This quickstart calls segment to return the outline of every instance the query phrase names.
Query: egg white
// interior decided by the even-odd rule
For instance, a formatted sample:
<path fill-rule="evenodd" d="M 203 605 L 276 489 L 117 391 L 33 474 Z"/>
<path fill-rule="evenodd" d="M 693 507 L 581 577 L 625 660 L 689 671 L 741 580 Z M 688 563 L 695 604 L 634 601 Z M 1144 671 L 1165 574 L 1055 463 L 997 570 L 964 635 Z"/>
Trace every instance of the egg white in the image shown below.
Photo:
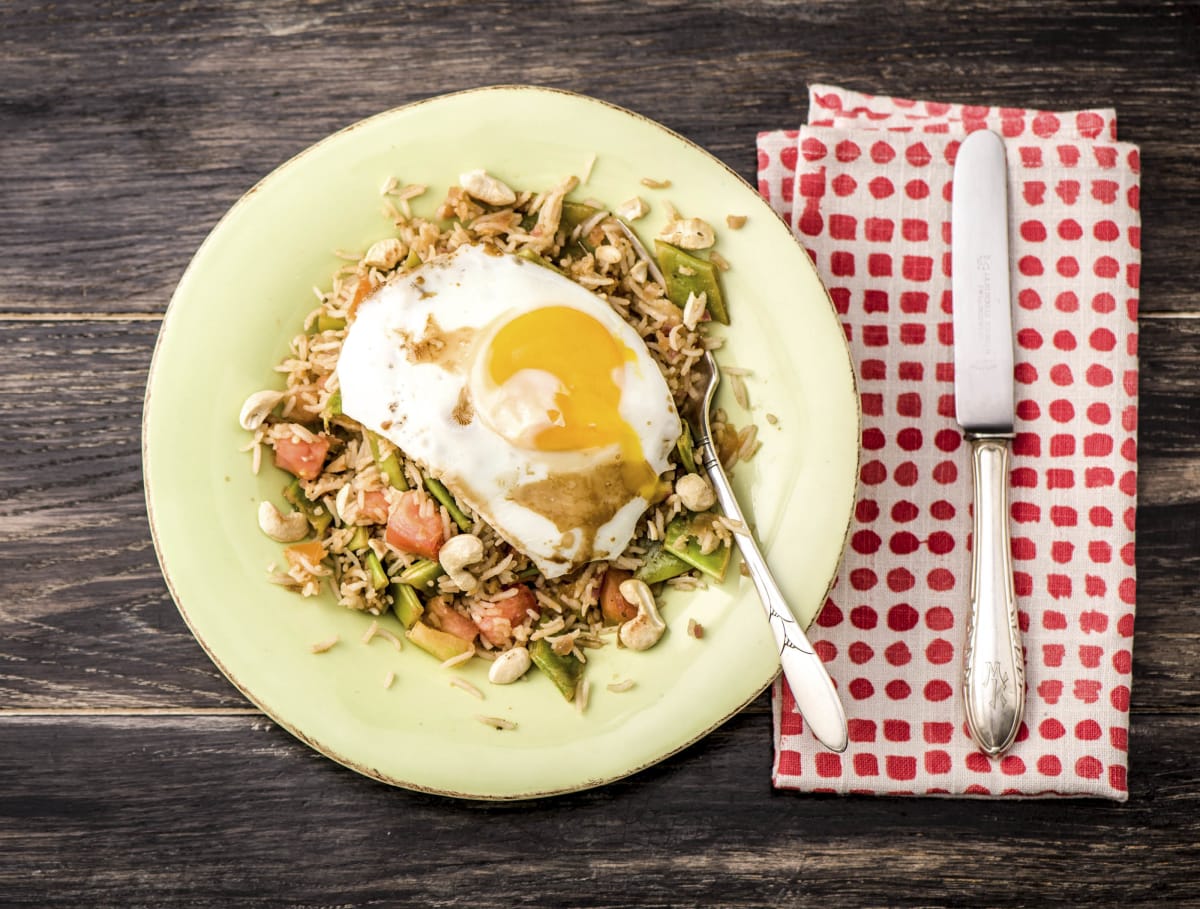
<path fill-rule="evenodd" d="M 478 365 L 482 348 L 496 327 L 521 314 L 550 305 L 576 308 L 598 321 L 633 354 L 616 380 L 621 389 L 619 413 L 637 435 L 645 460 L 657 476 L 663 472 L 680 433 L 680 422 L 665 380 L 641 338 L 605 301 L 562 275 L 514 256 L 466 245 L 384 285 L 362 302 L 345 340 L 337 369 L 344 413 L 388 439 L 442 482 L 516 548 L 528 556 L 548 579 L 558 577 L 590 560 L 614 558 L 626 548 L 649 501 L 633 493 L 593 535 L 580 528 L 561 529 L 548 517 L 513 500 L 517 488 L 565 473 L 578 473 L 613 459 L 613 450 L 546 452 L 515 445 L 495 428 L 530 417 L 528 413 L 477 412 L 481 388 Z M 529 385 L 528 407 L 536 413 L 553 392 L 537 374 L 519 377 Z"/>

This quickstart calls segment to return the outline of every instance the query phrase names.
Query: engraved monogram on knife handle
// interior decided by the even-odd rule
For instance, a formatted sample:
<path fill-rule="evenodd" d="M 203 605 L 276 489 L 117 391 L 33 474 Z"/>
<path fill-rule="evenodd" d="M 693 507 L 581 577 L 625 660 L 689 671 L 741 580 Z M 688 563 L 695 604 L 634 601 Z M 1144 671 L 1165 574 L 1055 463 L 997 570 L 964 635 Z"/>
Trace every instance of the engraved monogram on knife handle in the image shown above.
<path fill-rule="evenodd" d="M 968 435 L 972 450 L 974 499 L 973 540 L 970 587 L 971 615 L 968 626 L 963 691 L 967 724 L 973 738 L 989 756 L 997 756 L 1012 746 L 1022 722 L 1025 694 L 1023 653 L 1014 592 L 1008 514 L 1009 438 L 1001 435 Z"/>

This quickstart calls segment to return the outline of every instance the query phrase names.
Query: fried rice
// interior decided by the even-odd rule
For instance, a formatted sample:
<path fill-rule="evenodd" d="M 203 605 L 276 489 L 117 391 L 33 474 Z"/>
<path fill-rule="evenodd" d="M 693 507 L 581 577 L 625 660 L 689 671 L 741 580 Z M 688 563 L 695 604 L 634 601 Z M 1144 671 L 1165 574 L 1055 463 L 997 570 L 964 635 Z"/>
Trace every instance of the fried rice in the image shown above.
<path fill-rule="evenodd" d="M 328 452 L 316 476 L 294 481 L 289 498 L 306 504 L 310 519 L 316 514 L 311 535 L 321 548 L 288 547 L 286 565 L 271 572 L 270 580 L 307 597 L 330 589 L 340 606 L 379 617 L 394 607 L 394 587 L 378 584 L 370 563 L 376 560 L 391 581 L 420 563 L 419 557 L 388 544 L 380 502 L 393 509 L 402 493 L 379 466 L 392 455 L 425 515 L 438 514 L 445 539 L 466 530 L 484 543 L 484 558 L 470 568 L 480 583 L 470 594 L 463 593 L 445 573 L 418 591 L 423 600 L 434 599 L 473 623 L 494 628 L 504 620 L 503 602 L 522 584 L 532 590 L 539 608 L 509 623 L 508 634 L 477 636 L 474 653 L 488 659 L 507 649 L 545 639 L 556 653 L 586 662 L 588 649 L 600 647 L 613 626 L 606 626 L 599 607 L 601 582 L 611 568 L 637 572 L 651 548 L 660 545 L 669 523 L 684 511 L 673 481 L 688 472 L 674 452 L 662 499 L 646 510 L 629 547 L 611 562 L 592 562 L 556 581 L 543 578 L 531 561 L 474 514 L 465 510 L 466 527 L 426 491 L 426 471 L 385 439 L 371 436 L 361 425 L 340 412 L 336 368 L 343 341 L 360 302 L 394 275 L 403 274 L 469 243 L 517 255 L 556 270 L 597 295 L 638 332 L 664 376 L 679 411 L 700 394 L 700 375 L 692 370 L 705 351 L 720 347 L 721 339 L 706 332 L 708 322 L 672 303 L 623 225 L 602 201 L 566 202 L 580 181 L 574 176 L 543 192 L 517 191 L 514 203 L 498 206 L 483 203 L 458 186 L 450 189 L 431 219 L 414 216 L 410 202 L 426 193 L 425 186 L 388 180 L 380 190 L 393 230 L 362 254 L 344 254 L 328 290 L 314 289 L 318 301 L 292 340 L 288 356 L 275 368 L 285 383 L 279 403 L 255 429 L 249 446 L 257 472 L 264 449 L 273 451 L 282 440 L 329 440 Z M 720 410 L 714 416 L 714 440 L 725 468 L 752 456 L 759 446 L 753 425 L 737 430 Z M 695 530 L 702 552 L 731 545 L 730 524 L 715 513 Z M 695 568 L 664 582 L 666 586 L 689 589 L 704 585 L 703 575 Z"/>

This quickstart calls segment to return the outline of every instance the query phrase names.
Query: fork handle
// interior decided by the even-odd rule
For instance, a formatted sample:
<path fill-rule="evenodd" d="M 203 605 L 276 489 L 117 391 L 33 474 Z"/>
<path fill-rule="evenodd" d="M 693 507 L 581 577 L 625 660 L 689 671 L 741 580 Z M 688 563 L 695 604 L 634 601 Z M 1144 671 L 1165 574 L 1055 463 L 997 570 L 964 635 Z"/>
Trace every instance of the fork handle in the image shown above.
<path fill-rule="evenodd" d="M 815 737 L 830 750 L 840 753 L 846 749 L 848 742 L 847 722 L 843 706 L 826 668 L 812 647 L 799 623 L 795 619 L 755 539 L 747 529 L 733 534 L 768 618 L 770 627 L 779 649 L 781 666 L 797 707 Z M 746 528 L 744 516 L 722 466 L 717 458 L 710 439 L 701 439 L 703 463 L 719 503 L 726 516 Z"/>

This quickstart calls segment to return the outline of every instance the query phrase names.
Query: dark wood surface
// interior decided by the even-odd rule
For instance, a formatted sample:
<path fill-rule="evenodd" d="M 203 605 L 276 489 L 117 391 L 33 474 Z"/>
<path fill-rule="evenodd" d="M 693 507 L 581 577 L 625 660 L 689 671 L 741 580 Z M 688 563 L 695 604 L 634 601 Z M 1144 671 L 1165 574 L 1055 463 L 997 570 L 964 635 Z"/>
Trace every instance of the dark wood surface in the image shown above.
<path fill-rule="evenodd" d="M 0 756 L 0 906 L 646 906 L 1200 904 L 1200 297 L 1196 280 L 1200 211 L 1200 6 L 1194 3 L 1068 2 L 822 2 L 446 3 L 0 4 Z M 640 111 L 691 137 L 752 179 L 756 130 L 800 124 L 812 80 L 911 96 L 1057 108 L 1115 105 L 1123 138 L 1141 144 L 1144 167 L 1137 627 L 1128 804 L 809 797 L 770 790 L 770 718 L 765 697 L 697 746 L 631 779 L 591 792 L 526 804 L 467 804 L 388 788 L 333 765 L 258 714 L 220 675 L 187 632 L 159 575 L 147 525 L 140 477 L 140 403 L 161 314 L 188 259 L 225 209 L 262 175 L 325 134 L 377 111 L 454 89 L 523 81 L 579 90 Z"/>

